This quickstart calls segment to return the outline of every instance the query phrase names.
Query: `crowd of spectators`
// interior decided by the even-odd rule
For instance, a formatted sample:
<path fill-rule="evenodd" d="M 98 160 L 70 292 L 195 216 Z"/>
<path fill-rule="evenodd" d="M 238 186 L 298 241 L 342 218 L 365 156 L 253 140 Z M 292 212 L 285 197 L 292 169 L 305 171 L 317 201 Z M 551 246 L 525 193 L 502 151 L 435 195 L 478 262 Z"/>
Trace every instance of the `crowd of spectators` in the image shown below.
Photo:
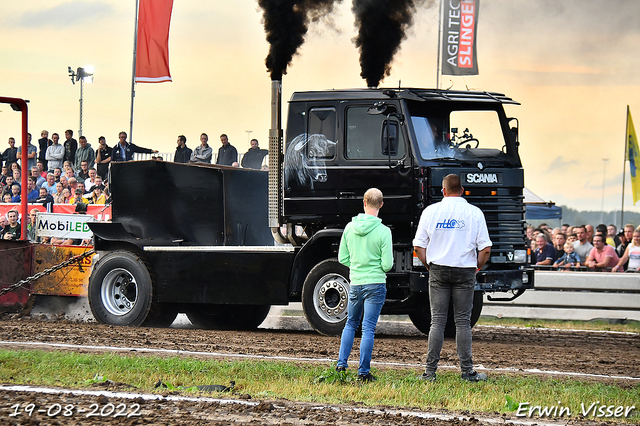
<path fill-rule="evenodd" d="M 640 228 L 628 223 L 619 233 L 615 225 L 600 224 L 595 227 L 589 224 L 573 226 L 566 224 L 552 229 L 546 224 L 542 224 L 536 228 L 528 226 L 526 231 L 527 243 L 531 249 L 531 263 L 543 267 L 561 269 L 584 269 L 620 272 L 624 271 L 635 272 L 640 271 Z"/>
<path fill-rule="evenodd" d="M 8 141 L 9 147 L 1 154 L 0 195 L 1 203 L 19 203 L 21 199 L 21 173 L 28 173 L 28 203 L 42 203 L 49 207 L 53 204 L 76 204 L 80 202 L 88 204 L 106 204 L 110 201 L 109 178 L 109 163 L 132 160 L 135 153 L 155 154 L 157 150 L 140 147 L 127 141 L 127 133 L 119 132 L 119 141 L 113 148 L 109 147 L 104 136 L 98 137 L 98 145 L 95 150 L 83 135 L 74 140 L 72 130 L 65 130 L 65 141 L 60 143 L 60 136 L 54 132 L 49 140 L 49 131 L 43 130 L 37 146 L 33 144 L 29 132 L 28 141 L 27 167 L 25 171 L 21 148 L 16 146 L 16 140 L 11 136 Z M 221 145 L 215 158 L 215 164 L 230 166 L 264 170 L 263 161 L 268 152 L 259 148 L 257 139 L 251 139 L 251 147 L 243 157 L 240 165 L 236 148 L 231 145 L 226 134 L 220 136 Z M 208 144 L 208 136 L 203 132 L 200 137 L 200 144 L 193 151 L 186 146 L 187 138 L 183 135 L 178 136 L 174 161 L 184 163 L 211 163 L 213 157 L 213 150 Z"/>

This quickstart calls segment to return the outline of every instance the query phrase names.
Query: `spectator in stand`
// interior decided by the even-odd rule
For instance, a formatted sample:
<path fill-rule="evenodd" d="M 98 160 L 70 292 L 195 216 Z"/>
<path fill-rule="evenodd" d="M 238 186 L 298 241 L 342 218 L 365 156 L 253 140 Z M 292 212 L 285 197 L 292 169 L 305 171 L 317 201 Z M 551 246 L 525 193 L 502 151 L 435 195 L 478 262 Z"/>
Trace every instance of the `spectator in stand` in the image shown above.
<path fill-rule="evenodd" d="M 552 244 L 549 244 L 546 235 L 543 233 L 539 233 L 536 237 L 535 264 L 538 265 L 552 265 L 555 259 L 555 250 Z"/>
<path fill-rule="evenodd" d="M 108 172 L 109 164 L 111 161 L 111 157 L 112 149 L 106 145 L 106 138 L 103 136 L 99 136 L 99 144 L 98 148 L 96 152 L 96 165 L 97 171 L 99 176 L 101 176 L 106 180 L 108 180 Z"/>
<path fill-rule="evenodd" d="M 78 182 L 77 185 L 77 189 L 81 190 L 84 197 L 85 195 L 85 197 L 91 192 L 86 190 L 85 183 L 83 182 Z"/>
<path fill-rule="evenodd" d="M 4 215 L 0 215 L 0 233 L 8 224 L 8 222 L 5 216 Z"/>
<path fill-rule="evenodd" d="M 32 242 L 38 242 L 40 241 L 36 241 L 36 224 L 37 214 L 39 210 L 35 208 L 32 208 L 29 214 L 29 221 L 27 227 L 27 236 L 29 241 Z"/>
<path fill-rule="evenodd" d="M 37 166 L 33 166 L 30 170 L 31 170 L 31 176 L 35 178 L 36 180 L 36 189 L 39 189 L 41 185 L 45 182 L 46 182 L 46 179 L 40 175 L 39 169 Z"/>
<path fill-rule="evenodd" d="M 617 265 L 620 259 L 613 248 L 605 243 L 605 236 L 601 234 L 596 234 L 593 238 L 594 247 L 588 256 L 586 262 L 586 266 L 593 269 L 596 268 L 612 268 Z"/>
<path fill-rule="evenodd" d="M 60 182 L 56 183 L 56 191 L 53 195 L 55 205 L 56 204 L 62 204 L 64 201 L 64 196 L 62 192 L 64 188 Z"/>
<path fill-rule="evenodd" d="M 32 202 L 39 197 L 39 191 L 36 183 L 37 182 L 37 178 L 33 176 L 29 176 L 27 180 L 27 199 L 30 204 Z"/>
<path fill-rule="evenodd" d="M 187 138 L 183 135 L 179 135 L 177 139 L 177 147 L 174 156 L 174 162 L 181 163 L 188 163 L 192 155 L 192 150 L 186 146 Z"/>
<path fill-rule="evenodd" d="M 126 140 L 127 136 L 126 132 L 122 131 L 119 134 L 119 143 L 113 148 L 111 158 L 111 162 L 132 161 L 134 153 L 156 153 L 159 151 L 146 148 L 136 146 L 135 144 L 129 143 Z"/>
<path fill-rule="evenodd" d="M 212 148 L 208 144 L 208 136 L 206 133 L 202 133 L 200 138 L 201 144 L 197 147 L 194 150 L 189 161 L 193 163 L 211 163 L 212 155 Z"/>
<path fill-rule="evenodd" d="M 581 264 L 585 264 L 587 258 L 591 251 L 594 247 L 587 239 L 586 225 L 581 225 L 575 228 L 575 229 L 578 240 L 573 243 L 575 252 L 580 258 Z"/>
<path fill-rule="evenodd" d="M 12 186 L 14 185 L 14 181 L 13 176 L 7 176 L 5 184 L 3 188 L 3 193 L 2 191 L 3 200 L 5 194 L 9 194 L 12 195 Z"/>
<path fill-rule="evenodd" d="M 567 235 L 568 235 L 567 233 L 568 229 L 570 226 L 571 225 L 564 223 L 566 224 L 562 224 L 561 227 L 562 232 L 566 234 Z"/>
<path fill-rule="evenodd" d="M 65 204 L 69 204 L 71 197 L 71 192 L 69 188 L 66 188 L 62 190 L 63 198 L 62 203 Z"/>
<path fill-rule="evenodd" d="M 60 168 L 55 168 L 53 172 L 54 176 L 56 182 L 59 182 L 60 178 L 62 175 L 62 169 Z"/>
<path fill-rule="evenodd" d="M 12 195 L 11 202 L 14 203 L 19 203 L 21 202 L 20 191 L 20 187 L 18 184 L 14 184 L 12 187 Z"/>
<path fill-rule="evenodd" d="M 529 246 L 531 245 L 531 242 L 535 240 L 533 233 L 534 229 L 536 229 L 532 226 L 530 225 L 526 227 L 526 245 Z"/>
<path fill-rule="evenodd" d="M 604 224 L 600 224 L 596 226 L 595 230 L 595 234 L 597 234 L 599 233 L 603 235 L 605 239 L 605 243 L 606 245 L 607 232 L 608 234 L 607 226 Z M 616 247 L 614 246 L 613 246 L 614 248 Z"/>
<path fill-rule="evenodd" d="M 79 179 L 85 180 L 89 179 L 89 162 L 87 161 L 81 161 L 80 164 L 80 169 L 76 175 Z"/>
<path fill-rule="evenodd" d="M 30 133 L 27 133 L 28 148 L 27 159 L 27 163 L 26 168 L 27 170 L 36 165 L 37 147 L 31 143 L 32 137 Z M 24 162 L 22 159 L 21 145 L 17 149 L 17 159 L 19 159 L 22 166 L 24 167 Z"/>
<path fill-rule="evenodd" d="M 67 169 L 64 174 L 65 177 L 67 177 L 67 179 L 71 179 L 70 178 L 75 176 L 75 171 L 74 173 L 73 169 Z"/>
<path fill-rule="evenodd" d="M 44 186 L 42 187 L 41 187 L 39 191 L 39 195 L 38 199 L 35 200 L 35 203 L 41 203 L 45 207 L 47 212 L 52 212 L 54 201 L 53 197 L 47 190 Z"/>
<path fill-rule="evenodd" d="M 578 236 L 574 233 L 571 233 L 567 235 L 567 242 L 571 243 L 573 245 L 574 242 L 578 240 L 577 237 Z"/>
<path fill-rule="evenodd" d="M 15 183 L 19 185 L 21 185 L 21 171 L 18 169 L 14 169 L 12 174 L 14 182 Z"/>
<path fill-rule="evenodd" d="M 565 254 L 565 251 L 564 246 L 566 242 L 566 236 L 564 233 L 560 232 L 554 235 L 554 243 L 555 254 L 554 259 L 558 259 Z"/>
<path fill-rule="evenodd" d="M 268 153 L 268 151 L 263 149 L 259 149 L 259 144 L 257 139 L 252 139 L 250 142 L 251 146 L 249 150 L 243 156 L 241 164 L 243 168 L 248 168 L 257 170 L 261 169 L 262 162 L 264 158 Z"/>
<path fill-rule="evenodd" d="M 87 191 L 92 191 L 97 176 L 97 172 L 95 168 L 91 168 L 89 171 L 89 178 L 86 179 L 84 183 L 85 183 L 85 187 Z"/>
<path fill-rule="evenodd" d="M 78 171 L 81 167 L 81 161 L 88 161 L 88 168 L 94 167 L 95 161 L 95 152 L 91 145 L 87 140 L 85 136 L 79 136 L 79 146 L 75 153 L 75 159 L 73 165 L 73 170 Z"/>
<path fill-rule="evenodd" d="M 89 204 L 98 204 L 102 205 L 106 204 L 106 197 L 102 190 L 101 186 L 95 185 L 92 192 L 92 196 L 89 199 Z"/>
<path fill-rule="evenodd" d="M 73 197 L 69 200 L 69 204 L 77 204 L 80 202 L 87 204 L 89 204 L 89 200 L 88 199 L 84 197 L 83 190 L 79 188 L 77 189 L 76 189 L 74 197 Z"/>
<path fill-rule="evenodd" d="M 2 166 L 2 171 L 0 175 L 0 185 L 4 186 L 5 184 L 6 186 L 6 178 L 7 176 L 12 175 L 12 171 L 10 171 L 10 168 L 6 166 Z M 1 159 L 0 162 L 1 164 Z"/>
<path fill-rule="evenodd" d="M 620 258 L 621 257 L 622 257 L 625 251 L 627 246 L 628 246 L 624 230 L 621 230 L 617 235 L 617 237 L 620 242 L 616 248 L 616 252 Z"/>
<path fill-rule="evenodd" d="M 21 227 L 18 221 L 18 215 L 19 215 L 17 210 L 10 210 L 6 215 L 8 223 L 3 229 L 0 234 L 0 238 L 6 240 L 19 240 L 21 236 Z"/>
<path fill-rule="evenodd" d="M 43 167 L 42 168 L 43 170 L 47 170 L 47 161 L 45 157 L 46 156 L 46 152 L 48 148 L 53 142 L 48 138 L 49 132 L 46 130 L 42 130 L 41 135 L 41 139 L 38 140 L 39 146 L 39 150 L 38 161 L 42 163 Z"/>
<path fill-rule="evenodd" d="M 238 158 L 238 154 L 236 148 L 229 143 L 228 138 L 226 134 L 221 134 L 220 138 L 222 145 L 219 149 L 216 164 L 221 165 L 232 166 L 234 162 L 237 162 Z"/>
<path fill-rule="evenodd" d="M 564 251 L 563 255 L 554 262 L 553 267 L 563 267 L 567 269 L 574 267 L 580 267 L 580 260 L 578 256 L 574 251 L 573 245 L 567 241 L 564 245 Z"/>
<path fill-rule="evenodd" d="M 610 224 L 607 228 L 607 243 L 615 248 L 616 247 L 620 244 L 620 242 L 617 236 L 617 228 L 614 224 Z"/>
<path fill-rule="evenodd" d="M 68 180 L 66 176 L 61 176 L 59 180 L 59 183 L 61 183 L 63 188 L 68 188 L 69 184 L 68 185 Z"/>
<path fill-rule="evenodd" d="M 586 225 L 585 226 L 585 230 L 587 234 L 587 241 L 592 244 L 594 233 L 595 235 L 595 230 L 593 226 L 593 225 L 588 224 Z"/>
<path fill-rule="evenodd" d="M 2 199 L 3 203 L 9 204 L 12 203 L 11 198 L 12 200 L 12 195 L 9 191 L 9 193 L 3 193 L 2 195 Z"/>
<path fill-rule="evenodd" d="M 48 172 L 47 170 L 46 163 L 41 161 L 38 161 L 37 164 L 38 169 L 41 176 L 45 179 Z"/>
<path fill-rule="evenodd" d="M 2 158 L 6 165 L 10 168 L 13 163 L 17 163 L 17 149 L 15 146 L 15 140 L 13 137 L 9 137 L 8 142 L 9 147 L 2 153 Z"/>
<path fill-rule="evenodd" d="M 640 271 L 640 229 L 638 229 L 633 231 L 633 236 L 632 240 L 628 245 L 623 254 L 616 265 L 612 268 L 612 272 L 620 272 L 624 271 L 631 272 L 635 272 Z M 625 268 L 623 265 L 629 265 Z"/>
<path fill-rule="evenodd" d="M 75 157 L 78 146 L 78 142 L 73 138 L 73 130 L 69 129 L 65 131 L 65 137 L 66 139 L 64 143 L 64 148 L 65 152 L 64 156 L 64 160 L 69 161 L 73 164 L 75 163 Z"/>
<path fill-rule="evenodd" d="M 78 180 L 74 177 L 68 179 L 69 187 L 70 192 L 73 194 L 77 188 Z"/>
<path fill-rule="evenodd" d="M 56 167 L 61 167 L 64 160 L 65 152 L 65 147 L 59 144 L 59 135 L 56 133 L 52 133 L 52 143 L 47 149 L 45 157 L 47 161 L 48 169 L 49 171 L 53 171 Z"/>
<path fill-rule="evenodd" d="M 52 172 L 47 175 L 47 179 L 46 182 L 42 184 L 41 188 L 45 188 L 46 189 L 48 193 L 53 195 L 56 191 L 56 186 L 55 177 Z"/>

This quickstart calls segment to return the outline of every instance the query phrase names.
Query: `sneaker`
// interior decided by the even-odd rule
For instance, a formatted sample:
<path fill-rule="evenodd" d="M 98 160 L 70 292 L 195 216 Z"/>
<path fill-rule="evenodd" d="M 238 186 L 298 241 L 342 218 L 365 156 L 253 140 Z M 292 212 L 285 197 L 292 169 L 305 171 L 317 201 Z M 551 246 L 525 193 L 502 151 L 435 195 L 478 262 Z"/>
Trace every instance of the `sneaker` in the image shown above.
<path fill-rule="evenodd" d="M 419 376 L 418 375 L 418 379 L 421 380 L 428 382 L 435 382 L 436 380 L 436 374 L 435 372 L 431 373 L 426 373 L 426 372 Z"/>
<path fill-rule="evenodd" d="M 374 382 L 378 379 L 370 373 L 368 373 L 364 375 L 358 375 L 357 380 L 363 382 Z"/>
<path fill-rule="evenodd" d="M 338 372 L 344 372 L 346 371 L 346 367 L 340 366 L 336 366 L 335 371 Z"/>
<path fill-rule="evenodd" d="M 487 379 L 487 375 L 483 373 L 479 373 L 474 370 L 469 371 L 471 372 L 466 373 L 462 373 L 461 377 L 463 381 L 464 380 L 471 381 L 471 382 L 486 381 Z"/>

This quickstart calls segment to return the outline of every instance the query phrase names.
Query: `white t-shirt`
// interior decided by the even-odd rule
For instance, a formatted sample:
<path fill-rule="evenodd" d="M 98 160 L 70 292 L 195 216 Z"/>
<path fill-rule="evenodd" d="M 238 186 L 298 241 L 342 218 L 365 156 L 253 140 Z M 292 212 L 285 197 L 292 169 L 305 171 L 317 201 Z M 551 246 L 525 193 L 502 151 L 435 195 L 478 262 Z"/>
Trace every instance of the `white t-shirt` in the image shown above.
<path fill-rule="evenodd" d="M 414 246 L 426 248 L 426 259 L 428 263 L 432 263 L 442 266 L 472 268 L 477 268 L 477 251 L 492 246 L 483 212 L 479 208 L 470 204 L 462 197 L 449 196 L 444 198 L 441 202 L 428 206 L 422 213 L 413 243 Z"/>

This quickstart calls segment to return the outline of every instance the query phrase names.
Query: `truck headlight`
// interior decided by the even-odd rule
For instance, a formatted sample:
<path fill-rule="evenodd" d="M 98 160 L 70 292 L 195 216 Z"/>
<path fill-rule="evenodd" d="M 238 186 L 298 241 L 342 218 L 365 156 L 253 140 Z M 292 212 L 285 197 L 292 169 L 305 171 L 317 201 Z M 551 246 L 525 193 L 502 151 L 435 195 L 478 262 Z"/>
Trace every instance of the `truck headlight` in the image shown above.
<path fill-rule="evenodd" d="M 514 250 L 514 263 L 527 263 L 527 251 L 525 250 Z"/>

